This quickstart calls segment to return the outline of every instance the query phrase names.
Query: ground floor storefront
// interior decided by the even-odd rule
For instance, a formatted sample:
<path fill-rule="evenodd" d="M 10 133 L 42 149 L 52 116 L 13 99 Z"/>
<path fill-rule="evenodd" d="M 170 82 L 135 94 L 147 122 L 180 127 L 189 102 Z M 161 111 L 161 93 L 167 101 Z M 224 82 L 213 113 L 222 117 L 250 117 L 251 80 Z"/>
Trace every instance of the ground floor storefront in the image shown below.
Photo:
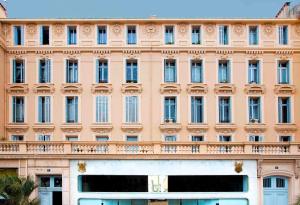
<path fill-rule="evenodd" d="M 300 172 L 298 160 L 283 159 L 279 160 L 257 160 L 251 159 L 245 160 L 225 159 L 154 159 L 63 159 L 2 159 L 0 163 L 0 172 L 10 172 L 14 171 L 21 176 L 31 175 L 39 186 L 35 194 L 41 198 L 41 205 L 258 205 L 291 205 L 300 194 L 300 182 L 298 176 Z"/>

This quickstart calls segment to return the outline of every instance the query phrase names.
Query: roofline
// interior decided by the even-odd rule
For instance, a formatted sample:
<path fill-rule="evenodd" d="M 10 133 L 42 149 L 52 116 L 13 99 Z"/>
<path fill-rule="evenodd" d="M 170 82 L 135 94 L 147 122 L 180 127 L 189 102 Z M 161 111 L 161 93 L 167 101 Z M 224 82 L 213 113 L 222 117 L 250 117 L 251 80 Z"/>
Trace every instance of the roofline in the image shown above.
<path fill-rule="evenodd" d="M 275 18 L 278 18 L 279 14 L 280 15 L 284 8 L 290 6 L 291 2 L 285 2 L 281 8 L 280 9 L 275 16 Z"/>

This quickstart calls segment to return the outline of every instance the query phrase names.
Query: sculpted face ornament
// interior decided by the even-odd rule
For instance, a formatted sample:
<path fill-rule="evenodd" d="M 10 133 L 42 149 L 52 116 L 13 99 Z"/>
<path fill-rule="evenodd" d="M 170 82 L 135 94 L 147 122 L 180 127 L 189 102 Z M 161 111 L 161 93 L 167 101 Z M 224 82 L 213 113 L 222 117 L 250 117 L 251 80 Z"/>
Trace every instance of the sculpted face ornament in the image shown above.
<path fill-rule="evenodd" d="M 243 170 L 243 161 L 236 161 L 235 164 L 235 170 L 237 173 L 241 173 Z"/>
<path fill-rule="evenodd" d="M 113 27 L 113 32 L 116 34 L 120 34 L 121 32 L 121 26 L 119 24 L 115 24 Z"/>
<path fill-rule="evenodd" d="M 86 163 L 83 161 L 79 161 L 77 165 L 78 166 L 78 170 L 81 174 L 82 173 L 86 172 Z"/>

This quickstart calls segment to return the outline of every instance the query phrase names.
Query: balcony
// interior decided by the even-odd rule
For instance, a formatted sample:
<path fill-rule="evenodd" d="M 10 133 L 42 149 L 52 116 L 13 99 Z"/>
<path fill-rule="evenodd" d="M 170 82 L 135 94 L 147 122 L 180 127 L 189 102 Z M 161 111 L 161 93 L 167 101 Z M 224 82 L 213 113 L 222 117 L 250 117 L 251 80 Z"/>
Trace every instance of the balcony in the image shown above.
<path fill-rule="evenodd" d="M 141 93 L 142 91 L 142 86 L 141 84 L 133 83 L 124 83 L 126 84 L 122 84 L 121 92 L 123 93 L 136 94 Z"/>
<path fill-rule="evenodd" d="M 106 83 L 102 83 L 98 84 L 92 84 L 91 92 L 94 94 L 108 94 L 112 93 L 112 84 Z"/>
<path fill-rule="evenodd" d="M 286 95 L 290 95 L 295 93 L 296 92 L 296 88 L 295 85 L 285 84 L 276 84 L 274 90 L 275 94 L 279 95 L 283 94 Z"/>
<path fill-rule="evenodd" d="M 61 90 L 63 94 L 80 94 L 82 91 L 82 85 L 79 83 L 64 83 L 63 85 L 62 83 Z"/>
<path fill-rule="evenodd" d="M 218 83 L 220 84 L 215 84 L 215 88 L 214 89 L 216 94 L 234 94 L 236 90 L 236 88 L 234 84 L 224 83 Z"/>
<path fill-rule="evenodd" d="M 245 93 L 250 95 L 255 94 L 264 94 L 265 92 L 265 86 L 260 84 L 253 83 L 251 84 L 246 84 L 244 90 Z"/>
<path fill-rule="evenodd" d="M 191 83 L 193 84 L 188 84 L 187 87 L 187 92 L 190 94 L 206 94 L 208 92 L 208 88 L 207 84 L 199 83 Z"/>
<path fill-rule="evenodd" d="M 12 94 L 26 94 L 30 91 L 29 90 L 28 84 L 18 83 L 14 84 L 8 84 L 6 88 L 7 93 Z"/>
<path fill-rule="evenodd" d="M 179 94 L 181 91 L 180 84 L 174 83 L 163 83 L 162 85 L 161 83 L 160 89 L 160 93 L 163 94 Z"/>
<path fill-rule="evenodd" d="M 42 83 L 40 84 L 34 84 L 33 88 L 33 92 L 37 94 L 52 94 L 56 91 L 55 90 L 54 84 Z"/>

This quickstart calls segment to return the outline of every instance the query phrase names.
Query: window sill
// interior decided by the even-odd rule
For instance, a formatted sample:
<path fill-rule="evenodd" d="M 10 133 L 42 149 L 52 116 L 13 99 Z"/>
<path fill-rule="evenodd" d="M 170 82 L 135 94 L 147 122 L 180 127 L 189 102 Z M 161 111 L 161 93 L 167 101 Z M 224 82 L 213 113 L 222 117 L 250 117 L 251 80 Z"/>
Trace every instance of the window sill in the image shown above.
<path fill-rule="evenodd" d="M 234 132 L 237 128 L 237 126 L 235 124 L 231 123 L 219 123 L 215 125 L 215 130 L 220 133 L 230 133 Z"/>
<path fill-rule="evenodd" d="M 29 130 L 29 125 L 26 123 L 10 123 L 6 125 L 6 129 L 8 132 L 15 133 L 23 133 L 27 132 L 28 128 Z"/>
<path fill-rule="evenodd" d="M 63 132 L 72 133 L 80 132 L 82 129 L 82 124 L 80 123 L 65 123 L 60 126 L 60 127 Z"/>
<path fill-rule="evenodd" d="M 55 128 L 54 124 L 50 123 L 35 123 L 32 127 L 35 132 L 42 133 L 48 133 L 53 132 Z"/>
<path fill-rule="evenodd" d="M 26 94 L 30 91 L 29 90 L 28 84 L 20 83 L 15 83 L 13 84 L 8 84 L 6 88 L 7 92 L 7 93 L 12 94 Z"/>
<path fill-rule="evenodd" d="M 166 122 L 161 124 L 160 125 L 159 127 L 162 132 L 173 133 L 175 133 L 181 130 L 182 128 L 182 127 L 181 123 L 175 123 L 169 122 L 171 123 Z"/>
<path fill-rule="evenodd" d="M 91 125 L 90 128 L 93 132 L 100 133 L 107 133 L 112 131 L 113 127 L 114 126 L 110 123 L 95 123 Z"/>
<path fill-rule="evenodd" d="M 160 87 L 160 90 L 161 94 L 178 94 L 182 91 L 181 90 L 180 84 L 176 83 L 162 83 Z"/>
<path fill-rule="evenodd" d="M 274 90 L 275 94 L 294 94 L 296 92 L 296 88 L 295 85 L 287 84 L 276 84 Z"/>
<path fill-rule="evenodd" d="M 279 133 L 293 133 L 297 131 L 297 125 L 292 123 L 279 123 L 275 125 L 274 129 Z"/>
<path fill-rule="evenodd" d="M 246 132 L 255 134 L 256 133 L 261 133 L 265 132 L 267 128 L 266 124 L 260 123 L 249 123 L 245 125 L 244 128 Z"/>
<path fill-rule="evenodd" d="M 187 130 L 194 133 L 202 133 L 206 132 L 209 128 L 208 124 L 200 123 L 189 123 L 187 126 Z"/>
<path fill-rule="evenodd" d="M 122 123 L 121 127 L 122 131 L 130 133 L 135 133 L 139 132 L 143 129 L 143 125 L 140 123 Z"/>

